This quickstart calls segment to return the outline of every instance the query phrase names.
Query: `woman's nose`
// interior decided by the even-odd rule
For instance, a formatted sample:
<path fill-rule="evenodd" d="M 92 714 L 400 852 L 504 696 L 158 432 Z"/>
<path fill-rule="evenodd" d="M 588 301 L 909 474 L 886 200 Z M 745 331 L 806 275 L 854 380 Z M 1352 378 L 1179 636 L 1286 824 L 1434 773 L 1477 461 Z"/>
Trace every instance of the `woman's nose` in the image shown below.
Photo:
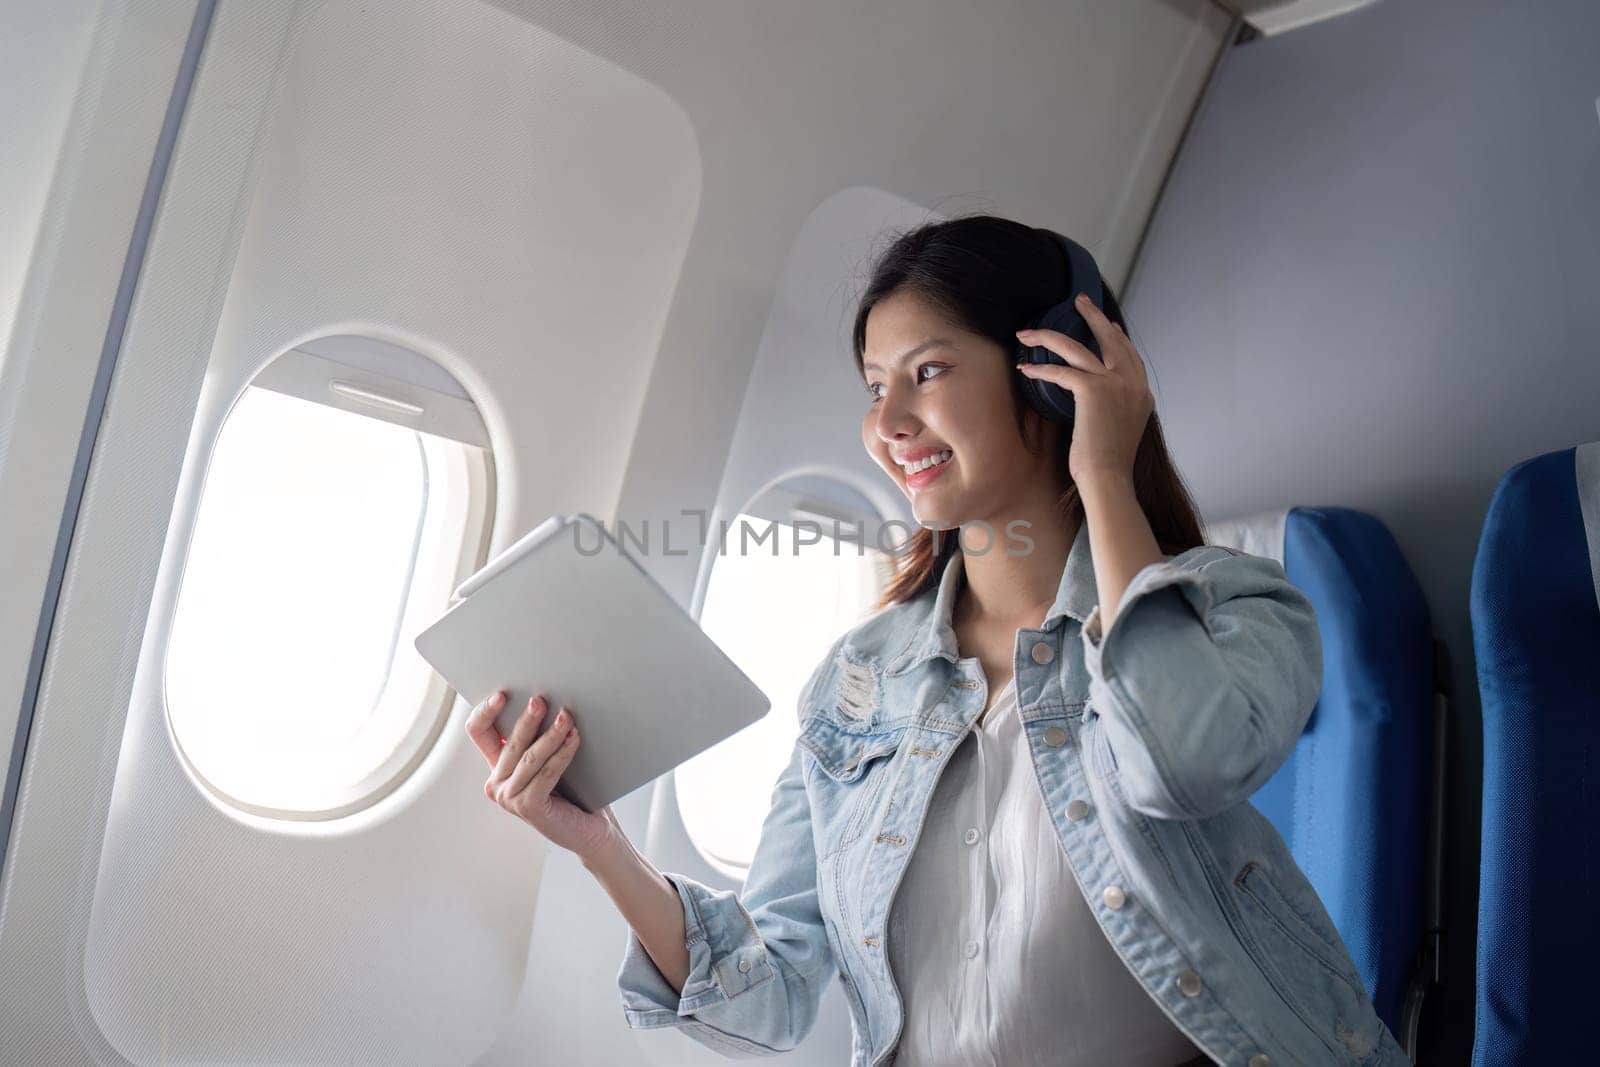
<path fill-rule="evenodd" d="M 914 433 L 917 427 L 916 419 L 905 393 L 891 388 L 885 391 L 876 409 L 875 429 L 882 441 L 891 444 Z"/>

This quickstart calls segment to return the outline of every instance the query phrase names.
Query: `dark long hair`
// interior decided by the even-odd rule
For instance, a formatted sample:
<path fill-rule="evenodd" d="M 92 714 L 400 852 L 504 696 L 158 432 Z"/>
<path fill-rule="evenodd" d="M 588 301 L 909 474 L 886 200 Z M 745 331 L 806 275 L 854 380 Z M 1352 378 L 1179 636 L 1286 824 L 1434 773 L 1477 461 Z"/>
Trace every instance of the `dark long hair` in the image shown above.
<path fill-rule="evenodd" d="M 1073 295 L 1069 266 L 1063 250 L 1047 232 L 1004 218 L 979 213 L 928 223 L 898 234 L 874 264 L 854 320 L 853 344 L 858 373 L 863 374 L 865 338 L 869 313 L 878 302 L 903 289 L 914 292 L 963 329 L 990 339 L 1015 358 L 1019 343 L 1014 333 L 1036 314 Z M 1175 555 L 1204 543 L 1198 512 L 1168 453 L 1157 415 L 1153 411 L 1139 444 L 1132 472 L 1136 497 L 1164 554 Z M 958 550 L 959 538 L 920 527 L 913 533 L 910 545 L 895 555 L 895 573 L 876 608 L 908 600 L 936 585 L 949 556 Z M 1055 469 L 1063 490 L 1057 506 L 1064 523 L 1082 512 L 1082 501 L 1068 471 L 1069 427 L 1065 427 Z M 1031 438 L 1020 374 L 1012 374 L 1012 393 L 1019 433 L 1028 448 L 1036 450 L 1039 443 Z M 1127 325 L 1111 285 L 1104 283 L 1102 311 L 1127 331 Z"/>

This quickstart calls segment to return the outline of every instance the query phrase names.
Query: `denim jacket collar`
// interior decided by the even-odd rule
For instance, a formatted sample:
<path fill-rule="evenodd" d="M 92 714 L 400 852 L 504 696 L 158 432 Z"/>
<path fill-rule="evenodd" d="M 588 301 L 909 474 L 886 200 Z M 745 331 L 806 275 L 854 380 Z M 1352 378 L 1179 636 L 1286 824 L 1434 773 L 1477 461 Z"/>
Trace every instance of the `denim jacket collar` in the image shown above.
<path fill-rule="evenodd" d="M 947 562 L 927 617 L 912 625 L 910 639 L 891 663 L 890 672 L 898 674 L 912 669 L 940 655 L 953 663 L 959 661 L 958 645 L 953 626 L 953 610 L 956 596 L 964 579 L 964 556 L 958 548 Z M 1056 596 L 1041 626 L 1041 630 L 1051 630 L 1062 617 L 1069 617 L 1084 625 L 1098 604 L 1095 575 L 1086 521 L 1081 521 L 1062 572 Z"/>

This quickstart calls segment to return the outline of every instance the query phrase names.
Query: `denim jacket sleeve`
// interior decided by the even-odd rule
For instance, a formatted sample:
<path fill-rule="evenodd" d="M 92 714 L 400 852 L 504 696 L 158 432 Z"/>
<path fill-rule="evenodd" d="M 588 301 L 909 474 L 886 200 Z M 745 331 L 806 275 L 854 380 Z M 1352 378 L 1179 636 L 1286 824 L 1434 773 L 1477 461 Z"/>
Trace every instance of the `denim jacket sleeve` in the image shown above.
<path fill-rule="evenodd" d="M 836 969 L 819 906 L 816 857 L 801 747 L 797 745 L 779 778 L 742 891 L 717 890 L 681 874 L 664 874 L 678 892 L 683 909 L 690 969 L 680 996 L 664 978 L 631 929 L 618 978 L 625 1019 L 633 1028 L 676 1027 L 702 1044 L 732 1058 L 764 1056 L 791 1050 L 812 1030 L 822 996 Z M 801 712 L 834 656 L 831 650 L 806 684 L 800 702 Z"/>
<path fill-rule="evenodd" d="M 1140 570 L 1121 597 L 1109 632 L 1102 635 L 1096 606 L 1081 631 L 1091 698 L 1131 807 L 1153 817 L 1176 819 L 1208 818 L 1248 798 L 1285 762 L 1301 734 L 1321 693 L 1323 662 L 1319 630 L 1311 600 L 1288 581 L 1280 562 L 1219 546 L 1203 545 Z"/>

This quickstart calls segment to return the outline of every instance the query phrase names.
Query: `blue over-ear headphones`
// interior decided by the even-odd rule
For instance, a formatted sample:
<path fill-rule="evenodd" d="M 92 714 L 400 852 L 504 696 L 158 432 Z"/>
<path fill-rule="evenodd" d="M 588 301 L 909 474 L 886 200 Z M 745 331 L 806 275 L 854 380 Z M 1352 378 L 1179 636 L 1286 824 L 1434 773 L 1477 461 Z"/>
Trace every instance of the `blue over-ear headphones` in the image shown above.
<path fill-rule="evenodd" d="M 1103 363 L 1104 359 L 1091 329 L 1076 309 L 1073 301 L 1079 292 L 1085 292 L 1095 306 L 1104 310 L 1101 274 L 1090 253 L 1079 244 L 1056 232 L 1039 228 L 1058 242 L 1066 257 L 1070 275 L 1068 297 L 1031 319 L 1023 328 L 1056 330 L 1083 344 Z M 1031 407 L 1048 420 L 1070 424 L 1074 418 L 1075 406 L 1072 392 L 1060 386 L 1028 375 L 1021 375 L 1023 392 Z M 1062 357 L 1044 347 L 1019 344 L 1019 367 L 1022 363 L 1068 365 Z"/>

